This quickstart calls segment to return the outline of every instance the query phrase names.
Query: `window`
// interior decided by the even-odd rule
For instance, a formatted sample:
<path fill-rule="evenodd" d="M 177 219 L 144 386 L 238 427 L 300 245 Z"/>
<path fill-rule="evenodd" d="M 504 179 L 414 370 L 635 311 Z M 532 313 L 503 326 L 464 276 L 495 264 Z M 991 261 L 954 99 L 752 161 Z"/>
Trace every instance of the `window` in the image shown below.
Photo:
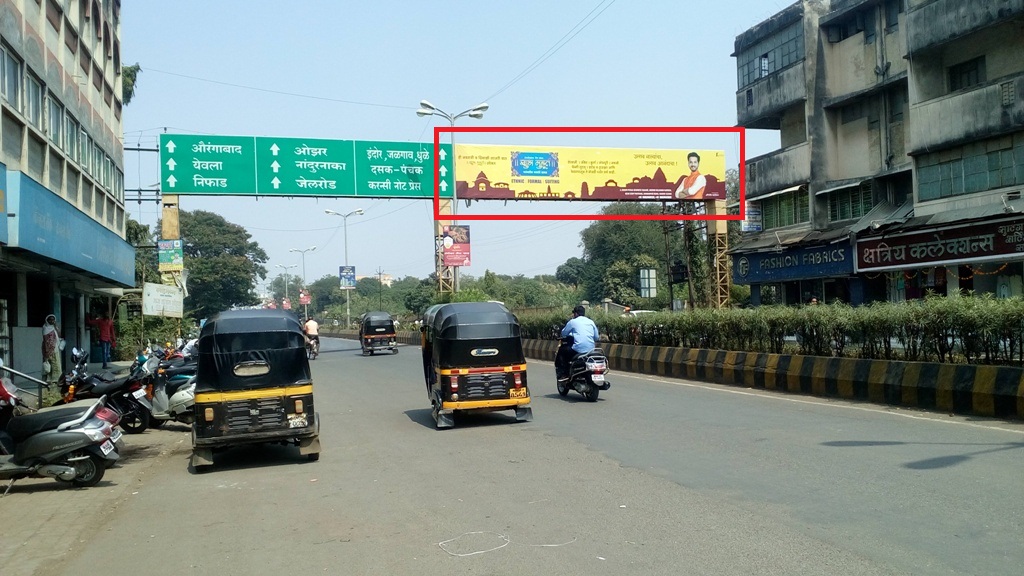
<path fill-rule="evenodd" d="M 66 140 L 64 149 L 71 161 L 77 162 L 79 155 L 79 149 L 80 127 L 77 121 L 69 114 L 65 116 L 65 128 Z"/>
<path fill-rule="evenodd" d="M 43 104 L 43 83 L 33 74 L 29 73 L 26 77 L 26 93 L 24 114 L 29 122 L 38 128 L 42 128 Z"/>
<path fill-rule="evenodd" d="M 759 41 L 740 52 L 737 58 L 738 74 L 738 84 L 740 88 L 750 85 L 756 81 L 797 62 L 804 58 L 804 44 L 802 22 L 798 21 Z"/>
<path fill-rule="evenodd" d="M 1019 133 L 1012 138 L 1004 137 L 970 144 L 957 151 L 927 154 L 919 160 L 917 170 L 918 198 L 921 202 L 1014 186 L 1024 185 L 1024 135 Z"/>
<path fill-rule="evenodd" d="M 0 58 L 0 95 L 16 109 L 20 110 L 22 83 L 22 63 L 6 45 L 2 45 L 2 58 Z"/>
<path fill-rule="evenodd" d="M 47 97 L 48 109 L 48 127 L 50 140 L 59 147 L 64 147 L 63 132 L 65 123 L 64 112 L 64 108 L 51 92 Z"/>
<path fill-rule="evenodd" d="M 858 101 L 842 107 L 840 110 L 841 123 L 846 124 L 865 117 L 865 106 L 863 101 Z"/>
<path fill-rule="evenodd" d="M 81 147 L 82 145 L 80 163 L 85 173 L 92 175 L 92 157 L 93 145 L 91 137 L 90 138 L 83 128 L 82 132 Z"/>
<path fill-rule="evenodd" d="M 763 216 L 763 230 L 793 225 L 809 221 L 809 199 L 806 189 L 802 187 L 796 191 L 768 198 L 760 202 Z"/>
<path fill-rule="evenodd" d="M 886 25 L 885 30 L 887 34 L 895 31 L 898 29 L 898 20 L 899 14 L 903 12 L 903 0 L 886 0 L 884 8 L 885 12 L 885 19 Z"/>
<path fill-rule="evenodd" d="M 904 119 L 904 115 L 906 108 L 908 95 L 906 89 L 898 89 L 887 93 L 889 112 L 889 123 L 902 122 Z"/>
<path fill-rule="evenodd" d="M 828 202 L 829 206 L 829 218 L 831 222 L 860 218 L 874 206 L 872 188 L 869 181 L 863 185 L 842 189 L 829 194 Z"/>
<path fill-rule="evenodd" d="M 985 65 L 985 57 L 982 56 L 953 66 L 949 67 L 949 83 L 951 92 L 972 87 L 986 82 Z"/>

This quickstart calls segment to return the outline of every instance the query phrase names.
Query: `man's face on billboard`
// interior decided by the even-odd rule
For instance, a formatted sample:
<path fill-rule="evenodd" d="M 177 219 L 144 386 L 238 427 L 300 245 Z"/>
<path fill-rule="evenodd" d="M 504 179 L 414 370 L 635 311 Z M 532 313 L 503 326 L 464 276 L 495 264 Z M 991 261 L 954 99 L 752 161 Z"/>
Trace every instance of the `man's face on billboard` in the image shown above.
<path fill-rule="evenodd" d="M 699 160 L 695 157 L 692 156 L 688 158 L 688 165 L 691 172 L 698 170 Z"/>

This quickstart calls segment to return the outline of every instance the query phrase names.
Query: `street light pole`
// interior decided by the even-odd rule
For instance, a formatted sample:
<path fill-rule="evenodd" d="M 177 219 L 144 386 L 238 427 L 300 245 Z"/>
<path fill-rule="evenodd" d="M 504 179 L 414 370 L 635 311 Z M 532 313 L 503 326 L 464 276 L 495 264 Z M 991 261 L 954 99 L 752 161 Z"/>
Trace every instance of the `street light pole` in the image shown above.
<path fill-rule="evenodd" d="M 285 270 L 285 291 L 284 296 L 285 300 L 288 300 L 288 285 L 289 277 L 288 270 L 292 268 L 299 266 L 297 265 L 281 265 L 279 264 L 275 267 L 281 268 Z M 282 307 L 283 309 L 283 302 Z"/>
<path fill-rule="evenodd" d="M 348 259 L 347 224 L 347 217 L 354 215 L 363 215 L 364 211 L 359 209 L 343 214 L 332 210 L 326 209 L 324 214 L 339 216 L 343 218 L 343 223 L 344 227 L 343 231 L 344 243 L 344 264 L 347 269 L 348 266 Z M 350 328 L 350 291 L 346 295 L 346 329 Z"/>
<path fill-rule="evenodd" d="M 482 120 L 483 114 L 490 106 L 486 103 L 482 103 L 454 115 L 448 113 L 436 107 L 426 100 L 421 100 L 416 114 L 421 117 L 430 116 L 439 116 L 448 120 L 451 128 L 450 139 L 453 155 L 455 154 L 454 135 L 455 120 L 462 117 L 468 117 Z M 435 256 L 437 261 L 436 266 L 438 274 L 439 287 L 444 291 L 445 267 L 443 263 L 444 249 L 441 240 L 441 225 L 439 220 L 435 225 L 435 241 L 437 245 Z M 451 220 L 453 224 L 457 221 L 457 185 L 453 190 L 453 196 L 450 204 Z M 459 266 L 452 266 L 451 276 L 452 280 L 452 292 L 459 292 Z"/>
<path fill-rule="evenodd" d="M 308 287 L 306 284 L 306 280 L 305 257 L 306 252 L 311 252 L 316 250 L 317 246 L 313 246 L 305 249 L 299 249 L 293 248 L 288 251 L 293 252 L 297 252 L 301 253 L 302 257 L 302 282 L 303 288 L 307 290 L 308 295 Z M 308 304 L 304 304 L 305 317 L 308 318 Z"/>

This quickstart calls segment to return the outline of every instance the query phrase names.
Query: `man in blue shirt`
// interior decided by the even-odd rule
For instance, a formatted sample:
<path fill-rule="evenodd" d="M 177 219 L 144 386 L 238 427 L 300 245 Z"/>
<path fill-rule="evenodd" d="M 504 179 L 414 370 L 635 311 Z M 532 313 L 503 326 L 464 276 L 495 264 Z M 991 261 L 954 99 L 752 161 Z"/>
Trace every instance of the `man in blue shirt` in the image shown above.
<path fill-rule="evenodd" d="M 573 318 L 568 321 L 560 334 L 563 339 L 571 336 L 573 340 L 571 348 L 564 341 L 558 351 L 555 358 L 556 376 L 559 380 L 567 380 L 569 376 L 569 365 L 573 357 L 577 354 L 584 354 L 594 350 L 596 342 L 599 338 L 598 328 L 594 322 L 585 316 L 585 309 L 581 304 L 573 308 Z"/>

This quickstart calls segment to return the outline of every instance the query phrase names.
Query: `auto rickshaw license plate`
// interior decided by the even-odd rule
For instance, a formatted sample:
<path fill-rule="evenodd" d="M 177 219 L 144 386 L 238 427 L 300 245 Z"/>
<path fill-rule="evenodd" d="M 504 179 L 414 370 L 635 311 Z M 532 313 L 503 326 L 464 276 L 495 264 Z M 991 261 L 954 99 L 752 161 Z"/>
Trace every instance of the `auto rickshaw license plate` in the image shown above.
<path fill-rule="evenodd" d="M 509 398 L 524 398 L 528 397 L 528 391 L 526 387 L 522 388 L 513 388 L 509 390 Z"/>
<path fill-rule="evenodd" d="M 290 428 L 302 428 L 308 426 L 308 421 L 306 415 L 301 415 L 299 416 L 293 416 L 289 418 L 289 424 Z"/>

